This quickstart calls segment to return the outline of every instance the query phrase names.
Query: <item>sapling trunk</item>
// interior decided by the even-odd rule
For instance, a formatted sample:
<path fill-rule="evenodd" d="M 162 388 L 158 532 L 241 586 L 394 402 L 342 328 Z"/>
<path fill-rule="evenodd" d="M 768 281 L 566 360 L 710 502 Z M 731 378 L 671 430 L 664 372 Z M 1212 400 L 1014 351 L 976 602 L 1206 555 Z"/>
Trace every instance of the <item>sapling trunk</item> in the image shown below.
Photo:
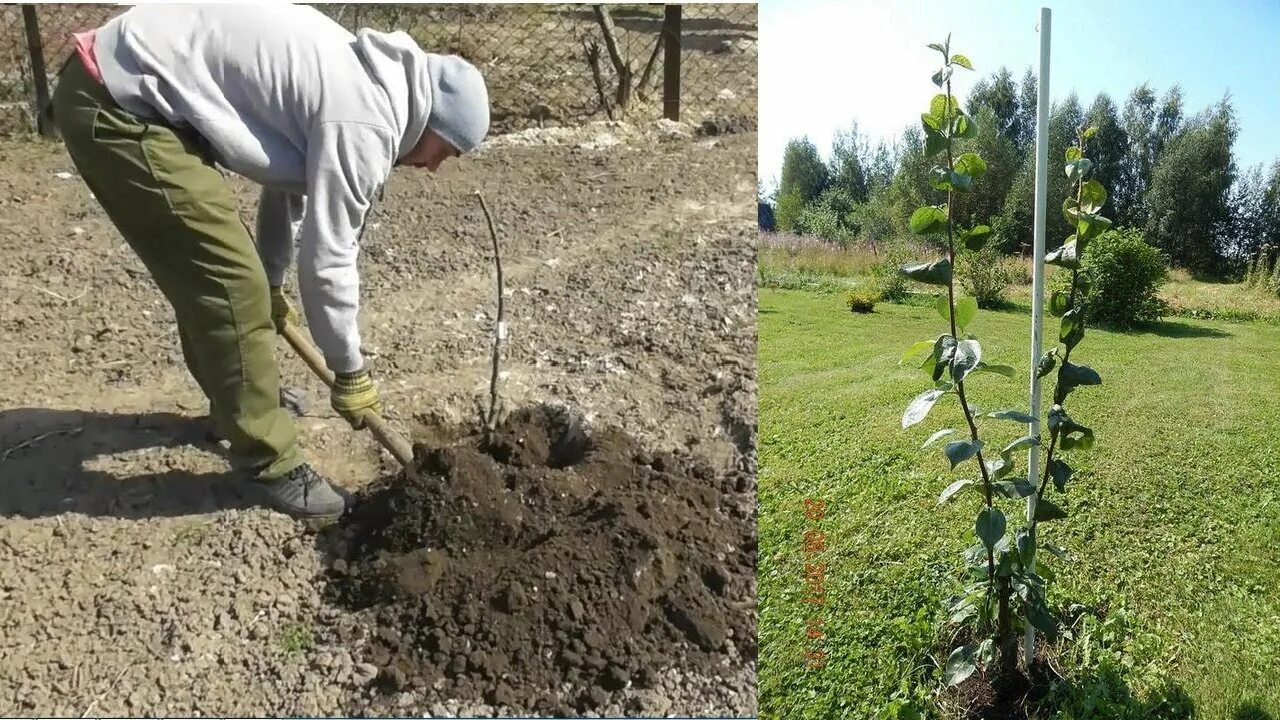
<path fill-rule="evenodd" d="M 957 297 L 954 273 L 959 241 L 972 250 L 979 250 L 990 237 L 990 227 L 982 225 L 967 229 L 957 227 L 955 207 L 958 193 L 971 191 L 975 180 L 986 172 L 986 163 L 974 152 L 957 153 L 956 139 L 976 137 L 976 128 L 951 94 L 951 74 L 956 67 L 973 70 L 967 56 L 949 54 L 949 37 L 946 43 L 929 45 L 944 56 L 943 66 L 932 79 L 943 93 L 934 97 L 929 112 L 922 115 L 926 157 L 945 156 L 946 166 L 934 166 L 929 177 L 932 187 L 945 193 L 946 205 L 921 207 L 912 214 L 910 225 L 914 234 L 943 236 L 946 256 L 936 261 L 903 266 L 902 271 L 910 279 L 947 288 L 936 306 L 947 322 L 948 333 L 913 345 L 907 357 L 932 347 L 922 366 L 936 385 L 913 399 L 902 418 L 903 429 L 920 422 L 941 397 L 954 392 L 961 405 L 967 438 L 947 443 L 944 450 L 953 470 L 970 459 L 977 463 L 978 482 L 968 478 L 954 481 L 939 495 L 939 503 L 945 503 L 970 484 L 981 489 L 982 504 L 972 531 L 981 543 L 965 552 L 969 580 L 962 595 L 951 602 L 950 612 L 955 622 L 974 622 L 976 642 L 953 649 L 943 670 L 947 684 L 958 684 L 973 674 L 980 662 L 995 676 L 1016 656 L 1017 637 L 1011 613 L 1012 589 L 1007 571 L 1011 543 L 1006 533 L 1006 518 L 995 502 L 999 493 L 1010 497 L 1012 482 L 998 482 L 1012 471 L 1011 452 L 1035 439 L 1023 438 L 1001 451 L 999 460 L 989 461 L 981 440 L 978 416 L 1025 422 L 1028 415 L 1013 410 L 981 414 L 969 403 L 968 376 L 981 370 L 1011 377 L 1013 368 L 984 364 L 980 343 L 964 330 L 979 310 L 973 297 Z M 957 430 L 948 427 L 933 434 L 925 446 Z M 1004 656 L 1000 664 L 994 663 L 997 650 Z"/>
<path fill-rule="evenodd" d="M 956 323 L 956 310 L 954 269 L 957 265 L 954 238 L 954 189 L 947 189 L 947 214 L 946 225 L 948 256 L 953 271 L 947 282 L 949 314 L 949 322 L 951 337 L 959 341 Z M 971 440 L 976 444 L 980 442 L 978 429 L 966 398 L 964 380 L 955 381 L 957 395 L 969 429 Z M 993 508 L 993 494 L 990 480 L 982 453 L 980 449 L 974 454 L 982 476 L 985 504 L 988 509 Z M 995 561 L 993 548 L 987 547 L 987 578 L 990 588 L 995 589 Z M 953 152 L 953 137 L 948 133 L 946 146 L 947 168 L 952 168 L 954 163 Z M 949 78 L 945 85 L 948 106 L 950 110 L 951 84 Z"/>

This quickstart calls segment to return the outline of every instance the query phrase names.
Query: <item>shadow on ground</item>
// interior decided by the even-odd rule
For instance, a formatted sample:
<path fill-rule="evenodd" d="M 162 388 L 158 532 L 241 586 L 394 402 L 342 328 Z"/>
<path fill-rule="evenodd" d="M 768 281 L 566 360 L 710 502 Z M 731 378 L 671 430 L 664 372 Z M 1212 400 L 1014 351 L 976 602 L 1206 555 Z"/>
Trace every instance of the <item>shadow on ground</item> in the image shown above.
<path fill-rule="evenodd" d="M 235 481 L 233 474 L 225 470 L 201 473 L 185 469 L 161 449 L 190 446 L 221 454 L 221 447 L 205 439 L 206 424 L 200 419 L 171 413 L 118 413 L 20 408 L 0 412 L 0 516 L 43 517 L 69 513 L 135 519 L 209 513 L 222 509 L 257 506 L 245 483 Z M 129 456 L 105 463 L 112 470 L 100 470 L 87 467 L 93 460 L 124 453 Z"/>
<path fill-rule="evenodd" d="M 1274 720 L 1274 716 L 1264 708 L 1257 701 L 1251 700 L 1247 700 L 1238 706 L 1232 716 L 1232 720 Z"/>
<path fill-rule="evenodd" d="M 1150 328 L 1139 332 L 1154 334 L 1160 337 L 1175 338 L 1224 338 L 1231 337 L 1231 333 L 1219 329 L 1175 321 L 1161 321 Z"/>

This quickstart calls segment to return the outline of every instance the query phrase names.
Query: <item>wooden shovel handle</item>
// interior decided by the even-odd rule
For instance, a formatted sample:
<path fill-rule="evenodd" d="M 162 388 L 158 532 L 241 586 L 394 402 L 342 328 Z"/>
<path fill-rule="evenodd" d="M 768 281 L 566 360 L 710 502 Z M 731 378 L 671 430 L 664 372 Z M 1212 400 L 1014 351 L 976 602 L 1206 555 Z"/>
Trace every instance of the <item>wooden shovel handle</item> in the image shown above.
<path fill-rule="evenodd" d="M 385 423 L 382 417 L 372 413 L 365 415 L 365 425 L 374 436 L 381 446 L 393 455 L 406 470 L 413 471 L 413 455 L 411 445 Z M 286 323 L 283 334 L 287 342 L 318 377 L 330 388 L 334 386 L 335 378 L 318 351 L 296 326 Z"/>

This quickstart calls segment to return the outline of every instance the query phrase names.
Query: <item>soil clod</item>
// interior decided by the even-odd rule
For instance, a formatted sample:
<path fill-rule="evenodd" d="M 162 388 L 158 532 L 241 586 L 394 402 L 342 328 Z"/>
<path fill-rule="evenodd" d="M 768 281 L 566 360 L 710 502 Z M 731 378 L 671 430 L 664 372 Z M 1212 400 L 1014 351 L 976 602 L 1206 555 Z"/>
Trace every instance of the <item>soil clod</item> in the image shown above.
<path fill-rule="evenodd" d="M 650 684 L 654 668 L 675 668 L 716 676 L 731 653 L 727 638 L 755 638 L 755 614 L 747 600 L 756 566 L 752 497 L 734 492 L 738 479 L 688 457 L 644 451 L 633 438 L 615 430 L 589 434 L 574 414 L 540 405 L 514 413 L 485 443 L 480 432 L 443 447 L 416 448 L 422 471 L 417 481 L 398 476 L 383 478 L 360 495 L 342 527 L 351 541 L 344 572 L 331 572 L 330 599 L 356 612 L 348 634 L 369 638 L 368 658 L 391 688 L 429 694 L 435 678 L 448 677 L 450 694 L 533 711 L 552 711 L 567 704 L 587 712 L 617 700 L 613 693 Z M 566 696 L 553 696 L 567 680 L 573 687 Z M 359 710 L 379 708 L 376 696 Z"/>

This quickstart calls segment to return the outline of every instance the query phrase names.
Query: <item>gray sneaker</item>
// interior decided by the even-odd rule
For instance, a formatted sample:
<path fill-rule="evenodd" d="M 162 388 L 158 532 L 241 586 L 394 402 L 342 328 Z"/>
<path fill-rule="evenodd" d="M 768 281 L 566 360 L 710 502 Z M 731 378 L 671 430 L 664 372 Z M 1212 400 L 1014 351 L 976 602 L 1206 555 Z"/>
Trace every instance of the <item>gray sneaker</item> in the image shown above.
<path fill-rule="evenodd" d="M 258 481 L 267 494 L 270 504 L 280 511 L 300 519 L 337 519 L 345 510 L 346 502 L 343 496 L 308 464 L 304 463 L 281 478 L 271 481 Z"/>

